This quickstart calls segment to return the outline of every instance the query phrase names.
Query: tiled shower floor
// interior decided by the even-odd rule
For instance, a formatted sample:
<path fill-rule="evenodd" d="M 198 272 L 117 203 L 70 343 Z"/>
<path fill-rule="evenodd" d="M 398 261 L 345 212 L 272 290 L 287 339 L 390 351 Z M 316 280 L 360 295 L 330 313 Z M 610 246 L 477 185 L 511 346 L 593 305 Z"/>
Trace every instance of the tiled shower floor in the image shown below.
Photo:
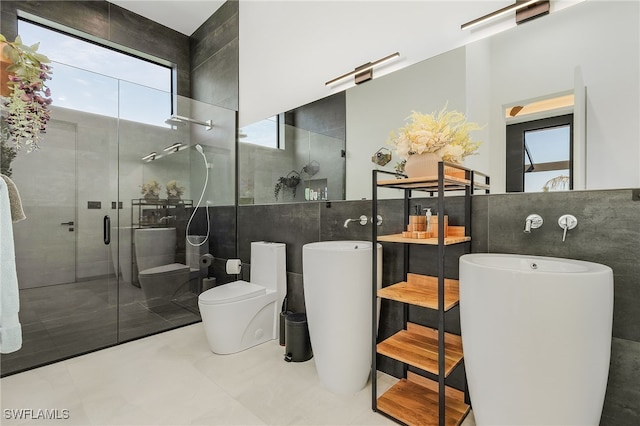
<path fill-rule="evenodd" d="M 120 283 L 119 293 L 117 295 L 114 280 L 99 279 L 74 283 L 20 290 L 20 319 L 23 330 L 23 346 L 19 351 L 9 354 L 0 354 L 0 369 L 2 376 L 64 358 L 115 344 L 198 321 L 197 296 L 190 293 L 180 298 L 179 303 L 165 301 L 148 305 L 143 300 L 142 293 L 139 288 L 127 283 Z"/>

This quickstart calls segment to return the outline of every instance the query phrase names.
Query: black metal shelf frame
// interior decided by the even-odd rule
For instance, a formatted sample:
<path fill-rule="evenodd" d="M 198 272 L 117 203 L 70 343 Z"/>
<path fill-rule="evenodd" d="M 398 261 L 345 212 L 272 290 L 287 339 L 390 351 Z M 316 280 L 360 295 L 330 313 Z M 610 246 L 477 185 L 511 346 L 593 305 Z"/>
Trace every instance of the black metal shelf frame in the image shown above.
<path fill-rule="evenodd" d="M 404 219 L 408 221 L 412 191 L 420 191 L 427 192 L 432 196 L 437 193 L 437 211 L 444 215 L 445 198 L 444 193 L 448 191 L 464 191 L 465 202 L 464 204 L 465 236 L 471 236 L 471 197 L 476 189 L 489 193 L 490 179 L 488 175 L 466 168 L 457 164 L 441 161 L 438 165 L 437 187 L 434 180 L 417 181 L 413 180 L 409 186 L 399 178 L 407 176 L 383 170 L 372 170 L 372 217 L 378 217 L 378 201 L 379 175 L 388 175 L 398 178 L 398 184 L 386 183 L 383 187 L 400 189 L 404 191 Z M 439 426 L 445 426 L 445 365 L 445 344 L 444 273 L 445 259 L 444 220 L 438 220 L 438 258 L 437 262 L 438 274 L 438 359 Z M 377 412 L 377 320 L 377 261 L 376 250 L 372 250 L 372 349 L 372 367 L 371 371 L 372 389 L 372 410 Z M 410 243 L 404 243 L 404 275 L 405 281 L 410 270 L 409 259 Z M 465 179 L 453 178 L 445 175 L 445 166 L 447 170 L 456 169 L 464 171 Z M 377 226 L 372 226 L 372 241 L 375 245 L 378 240 Z M 403 303 L 405 329 L 408 321 L 408 305 Z M 408 364 L 404 364 L 404 377 L 407 377 Z M 465 385 L 465 401 L 469 403 L 468 393 Z M 398 421 L 384 412 L 379 413 Z"/>

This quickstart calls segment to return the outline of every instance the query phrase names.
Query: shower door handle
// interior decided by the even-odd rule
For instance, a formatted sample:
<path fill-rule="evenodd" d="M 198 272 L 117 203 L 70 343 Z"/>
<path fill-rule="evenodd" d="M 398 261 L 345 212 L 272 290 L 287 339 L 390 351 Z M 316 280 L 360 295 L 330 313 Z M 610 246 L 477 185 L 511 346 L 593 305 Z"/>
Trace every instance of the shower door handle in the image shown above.
<path fill-rule="evenodd" d="M 105 246 L 110 244 L 111 236 L 111 228 L 110 219 L 109 215 L 105 215 L 103 219 L 103 238 Z"/>
<path fill-rule="evenodd" d="M 69 232 L 74 232 L 74 221 L 70 221 L 68 222 L 64 222 L 59 225 L 68 226 L 69 228 L 68 227 Z"/>

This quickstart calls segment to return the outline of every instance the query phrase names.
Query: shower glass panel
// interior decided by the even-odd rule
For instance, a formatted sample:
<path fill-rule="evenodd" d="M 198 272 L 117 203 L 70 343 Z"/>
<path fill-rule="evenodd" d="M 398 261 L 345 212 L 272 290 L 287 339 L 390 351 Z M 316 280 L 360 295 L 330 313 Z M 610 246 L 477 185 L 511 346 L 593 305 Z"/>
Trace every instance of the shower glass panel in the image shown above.
<path fill-rule="evenodd" d="M 127 94 L 121 94 L 120 98 L 133 113 L 139 108 L 129 108 L 140 99 L 154 99 L 155 111 L 147 110 L 143 120 L 120 120 L 119 134 L 120 148 L 120 198 L 123 207 L 120 211 L 120 250 L 119 259 L 121 274 L 119 285 L 120 306 L 119 329 L 119 341 L 124 341 L 200 321 L 197 298 L 202 288 L 202 279 L 212 275 L 207 265 L 200 265 L 200 256 L 214 252 L 215 242 L 211 237 L 212 210 L 219 206 L 235 205 L 235 112 L 182 97 L 175 99 L 173 112 L 156 108 L 159 104 L 168 105 L 164 92 L 128 83 L 120 86 Z M 190 237 L 187 241 L 187 224 Z M 202 154 L 195 148 L 201 146 Z"/>
<path fill-rule="evenodd" d="M 11 165 L 13 179 L 20 193 L 27 220 L 13 224 L 20 299 L 20 318 L 23 334 L 22 349 L 0 356 L 1 374 L 5 375 L 117 343 L 117 289 L 111 253 L 117 251 L 117 238 L 112 238 L 111 245 L 105 244 L 105 222 L 117 227 L 117 210 L 111 210 L 111 201 L 117 201 L 118 119 L 104 111 L 117 112 L 118 81 L 101 75 L 54 64 L 60 84 L 66 77 L 76 90 L 57 93 L 69 101 L 82 103 L 99 92 L 99 107 L 82 110 L 52 105 L 51 120 L 38 150 L 30 153 L 20 151 Z M 90 90 L 77 90 L 83 86 Z M 92 85 L 82 84 L 91 81 Z"/>
<path fill-rule="evenodd" d="M 219 240 L 225 232 L 215 228 L 216 209 L 233 209 L 235 202 L 235 172 L 236 112 L 112 78 L 75 68 L 68 75 L 75 89 L 64 92 L 66 107 L 52 105 L 52 118 L 39 152 L 20 152 L 11 165 L 14 180 L 20 192 L 27 220 L 13 224 L 20 295 L 20 319 L 23 329 L 23 347 L 14 353 L 0 355 L 1 372 L 3 376 L 180 326 L 200 321 L 196 298 L 202 289 L 202 278 L 215 276 L 214 266 L 200 265 L 200 256 L 207 253 L 229 257 L 234 254 L 221 253 Z M 152 290 L 146 292 L 141 285 L 136 250 L 136 232 L 158 231 L 171 234 L 169 256 L 159 267 L 185 271 L 182 275 L 169 279 L 170 284 L 158 292 L 157 280 L 151 278 Z M 160 187 L 156 199 L 143 196 L 143 186 L 154 179 Z M 179 122 L 167 121 L 173 114 L 201 122 L 212 121 L 212 129 L 184 120 Z M 110 243 L 106 244 L 103 229 L 105 217 L 110 221 Z M 188 231 L 192 242 L 204 242 L 196 248 L 186 243 L 187 225 L 196 210 Z M 72 104 L 95 100 L 82 109 L 75 109 Z M 54 63 L 57 71 L 66 65 Z M 142 160 L 153 151 L 156 155 Z M 64 72 L 55 75 L 60 81 Z M 95 83 L 78 85 L 78 81 Z"/>

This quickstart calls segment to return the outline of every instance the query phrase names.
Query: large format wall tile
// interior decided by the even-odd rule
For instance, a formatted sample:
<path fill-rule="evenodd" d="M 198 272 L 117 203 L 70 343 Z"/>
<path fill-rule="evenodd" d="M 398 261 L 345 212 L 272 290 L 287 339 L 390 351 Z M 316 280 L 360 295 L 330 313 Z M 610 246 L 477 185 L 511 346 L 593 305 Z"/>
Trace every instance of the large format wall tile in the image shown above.
<path fill-rule="evenodd" d="M 636 308 L 640 303 L 640 264 L 637 259 L 640 252 L 640 202 L 632 201 L 631 190 L 607 190 L 603 191 L 581 191 L 549 193 L 496 195 L 489 196 L 489 218 L 488 251 L 561 257 L 590 261 L 610 266 L 614 272 L 614 336 L 640 342 L 640 311 Z M 573 230 L 568 231 L 566 241 L 562 242 L 562 230 L 557 223 L 559 217 L 564 214 L 573 214 L 578 220 L 578 226 Z M 540 214 L 544 220 L 544 225 L 528 234 L 523 232 L 526 216 L 532 213 Z"/>
<path fill-rule="evenodd" d="M 238 38 L 239 24 L 238 3 L 234 1 L 228 1 L 219 9 L 199 28 L 192 35 L 190 39 L 191 83 L 191 94 L 194 99 L 233 110 L 238 110 L 239 42 Z"/>
<path fill-rule="evenodd" d="M 630 426 L 637 425 L 640 418 L 640 389 L 639 385 L 640 381 L 640 343 L 622 339 L 614 338 L 612 342 L 612 348 L 610 368 L 606 397 L 600 425 Z"/>
<path fill-rule="evenodd" d="M 238 236 L 237 241 L 239 258 L 245 263 L 250 263 L 250 242 L 255 241 L 268 241 L 286 243 L 287 271 L 302 274 L 302 248 L 305 243 L 319 241 L 319 209 L 317 203 L 297 203 L 295 204 L 273 205 L 250 205 L 238 207 Z"/>
<path fill-rule="evenodd" d="M 8 21 L 13 21 L 14 25 L 18 9 L 93 35 L 108 40 L 110 31 L 109 24 L 110 20 L 109 13 L 109 9 L 112 5 L 105 1 L 5 1 L 3 0 L 0 5 Z M 8 30 L 15 27 L 12 25 L 5 26 L 6 21 L 2 22 L 2 31 L 5 36 L 10 39 L 14 38 L 16 34 L 11 34 Z"/>
<path fill-rule="evenodd" d="M 17 28 L 17 10 L 21 10 L 105 40 L 113 42 L 168 61 L 177 65 L 177 95 L 190 97 L 189 69 L 189 37 L 113 4 L 103 1 L 2 1 L 2 33 L 10 39 L 14 39 Z"/>

